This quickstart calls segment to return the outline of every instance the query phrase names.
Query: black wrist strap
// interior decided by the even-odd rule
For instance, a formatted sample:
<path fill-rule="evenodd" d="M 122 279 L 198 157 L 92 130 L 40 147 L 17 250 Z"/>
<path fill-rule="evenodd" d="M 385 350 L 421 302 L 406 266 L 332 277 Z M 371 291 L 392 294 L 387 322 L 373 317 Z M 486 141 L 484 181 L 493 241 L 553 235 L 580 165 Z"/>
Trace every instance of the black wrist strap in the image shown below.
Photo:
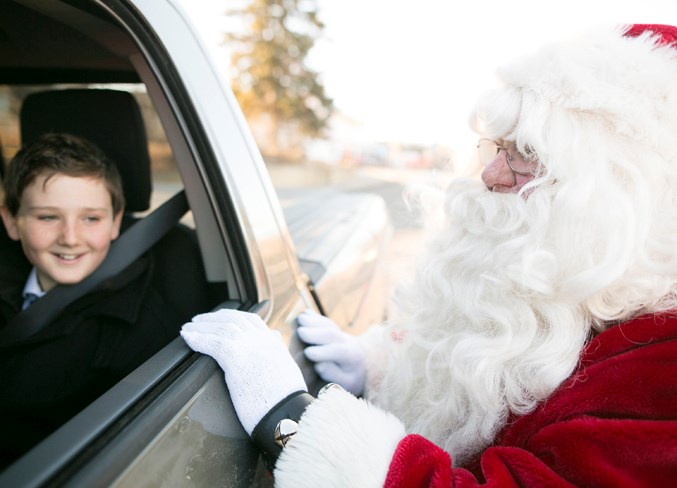
<path fill-rule="evenodd" d="M 275 441 L 274 437 L 276 428 L 279 422 L 284 419 L 288 419 L 298 422 L 306 407 L 316 399 L 305 391 L 298 391 L 286 397 L 273 407 L 261 420 L 254 429 L 251 436 L 254 443 L 260 451 L 267 468 L 272 472 L 278 457 L 282 449 Z"/>

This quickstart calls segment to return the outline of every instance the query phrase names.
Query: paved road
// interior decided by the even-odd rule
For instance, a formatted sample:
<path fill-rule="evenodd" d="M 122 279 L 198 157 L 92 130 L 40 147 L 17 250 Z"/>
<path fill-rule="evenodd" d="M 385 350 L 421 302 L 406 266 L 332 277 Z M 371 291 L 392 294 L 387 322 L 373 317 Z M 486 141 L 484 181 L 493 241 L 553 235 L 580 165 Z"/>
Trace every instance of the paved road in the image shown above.
<path fill-rule="evenodd" d="M 415 214 L 412 210 L 408 209 L 404 199 L 403 193 L 406 186 L 400 183 L 377 180 L 370 181 L 366 181 L 358 187 L 350 188 L 353 191 L 363 191 L 378 194 L 385 200 L 394 228 L 401 229 L 419 228 L 420 227 Z"/>
<path fill-rule="evenodd" d="M 392 296 L 393 290 L 397 283 L 410 277 L 415 266 L 416 257 L 420 254 L 423 243 L 423 232 L 421 228 L 420 215 L 406 206 L 404 194 L 407 186 L 420 184 L 433 185 L 445 185 L 453 175 L 425 170 L 394 170 L 386 168 L 365 168 L 354 171 L 356 177 L 340 185 L 352 191 L 366 191 L 375 193 L 383 197 L 389 210 L 394 229 L 393 235 L 388 247 L 385 252 L 383 267 L 385 285 L 388 295 Z"/>
<path fill-rule="evenodd" d="M 354 170 L 354 179 L 346 182 L 344 186 L 352 191 L 366 191 L 378 194 L 384 199 L 388 207 L 393 224 L 396 229 L 420 229 L 420 216 L 415 208 L 409 208 L 405 201 L 405 192 L 408 186 L 415 185 L 442 185 L 451 178 L 452 174 L 430 170 L 403 170 L 375 167 L 367 167 Z"/>
<path fill-rule="evenodd" d="M 321 188 L 329 186 L 345 189 L 351 191 L 366 191 L 376 193 L 383 197 L 389 209 L 393 224 L 396 229 L 412 229 L 419 228 L 418 217 L 415 211 L 410 211 L 404 201 L 403 192 L 408 185 L 432 184 L 443 185 L 452 177 L 450 173 L 432 170 L 418 170 L 398 169 L 382 167 L 361 167 L 349 169 L 324 165 L 268 165 L 275 187 L 291 191 L 295 188 L 302 187 L 306 188 L 311 187 Z"/>

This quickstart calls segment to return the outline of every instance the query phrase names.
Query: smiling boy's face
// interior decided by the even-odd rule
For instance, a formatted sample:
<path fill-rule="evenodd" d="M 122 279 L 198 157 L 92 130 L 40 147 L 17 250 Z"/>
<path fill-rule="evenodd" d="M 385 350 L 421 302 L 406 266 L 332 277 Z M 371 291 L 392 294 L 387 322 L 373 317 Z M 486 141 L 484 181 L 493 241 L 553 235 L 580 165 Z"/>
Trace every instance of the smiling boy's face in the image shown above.
<path fill-rule="evenodd" d="M 59 174 L 50 176 L 40 175 L 23 191 L 19 210 L 15 216 L 11 215 L 6 208 L 2 206 L 2 217 L 9 236 L 15 240 L 20 240 L 25 254 L 36 269 L 40 285 L 44 291 L 48 291 L 58 284 L 76 284 L 95 271 L 106 257 L 112 240 L 118 238 L 122 213 L 114 214 L 110 194 L 103 180 L 90 177 L 75 177 Z"/>

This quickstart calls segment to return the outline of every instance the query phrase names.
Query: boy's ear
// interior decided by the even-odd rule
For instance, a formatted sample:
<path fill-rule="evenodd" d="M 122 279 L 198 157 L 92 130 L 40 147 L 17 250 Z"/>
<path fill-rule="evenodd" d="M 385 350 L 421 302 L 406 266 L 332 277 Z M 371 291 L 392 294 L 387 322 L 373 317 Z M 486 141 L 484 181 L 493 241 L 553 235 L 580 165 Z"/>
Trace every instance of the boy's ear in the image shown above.
<path fill-rule="evenodd" d="M 6 206 L 2 205 L 0 208 L 0 212 L 4 226 L 9 237 L 13 240 L 18 241 L 20 237 L 16 223 L 16 219 L 11 213 Z"/>
<path fill-rule="evenodd" d="M 111 236 L 111 240 L 115 240 L 119 237 L 122 218 L 124 211 L 122 208 L 115 216 L 114 216 L 112 233 Z"/>

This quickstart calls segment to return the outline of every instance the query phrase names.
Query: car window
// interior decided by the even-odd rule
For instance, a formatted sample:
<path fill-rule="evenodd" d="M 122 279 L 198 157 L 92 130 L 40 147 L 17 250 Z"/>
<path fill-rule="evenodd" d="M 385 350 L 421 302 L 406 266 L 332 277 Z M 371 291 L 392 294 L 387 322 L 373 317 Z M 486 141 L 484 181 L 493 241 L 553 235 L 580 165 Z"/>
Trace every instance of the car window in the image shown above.
<path fill-rule="evenodd" d="M 104 89 L 126 91 L 133 95 L 140 108 L 148 141 L 148 151 L 150 156 L 153 190 L 150 210 L 137 214 L 141 216 L 146 215 L 184 187 L 170 146 L 158 115 L 151 102 L 143 84 L 56 84 L 22 85 L 0 84 L 0 151 L 5 165 L 9 163 L 21 146 L 20 123 L 20 110 L 25 99 L 29 94 L 49 91 L 69 89 Z M 194 221 L 190 212 L 181 220 L 185 225 L 194 228 Z"/>
<path fill-rule="evenodd" d="M 140 108 L 150 159 L 152 190 L 149 209 L 130 212 L 127 229 L 134 225 L 182 190 L 190 191 L 195 197 L 189 198 L 191 207 L 178 224 L 145 255 L 143 272 L 152 269 L 152 277 L 143 282 L 144 300 L 130 295 L 129 309 L 114 311 L 110 314 L 129 316 L 129 330 L 113 333 L 104 327 L 99 333 L 97 346 L 92 348 L 92 368 L 106 375 L 107 381 L 94 383 L 81 403 L 82 411 L 70 409 L 59 415 L 66 423 L 49 438 L 33 449 L 48 454 L 50 467 L 40 462 L 45 477 L 52 476 L 84 446 L 91 447 L 98 435 L 123 429 L 132 406 L 154 401 L 150 391 L 164 388 L 162 381 L 188 359 L 188 350 L 177 337 L 181 321 L 233 299 L 233 307 L 242 299 L 242 292 L 234 284 L 233 261 L 227 258 L 223 233 L 213 231 L 216 227 L 213 205 L 207 196 L 202 179 L 181 129 L 182 122 L 175 119 L 155 73 L 139 59 L 134 67 L 144 72 L 142 76 L 132 71 L 121 78 L 145 78 L 145 82 L 115 81 L 121 77 L 117 71 L 93 73 L 105 50 L 93 52 L 93 45 L 110 43 L 106 31 L 96 32 L 86 30 L 107 16 L 91 4 L 83 11 L 91 16 L 82 24 L 84 31 L 73 32 L 73 26 L 82 15 L 67 4 L 40 13 L 14 2 L 4 2 L 1 8 L 0 41 L 7 48 L 5 62 L 11 65 L 20 54 L 23 58 L 0 75 L 0 153 L 4 169 L 22 145 L 21 112 L 28 97 L 41 93 L 88 91 L 111 91 L 129 93 Z M 173 329 L 160 338 L 153 332 L 145 335 L 135 327 L 145 310 L 159 315 L 156 321 L 171 320 Z M 27 476 L 36 476 L 35 461 L 29 457 L 17 460 L 14 465 Z M 67 55 L 63 60 L 48 54 L 58 46 L 37 38 L 41 34 L 53 37 Z M 28 18 L 35 21 L 35 32 L 12 30 L 10 17 L 29 25 Z M 77 375 L 74 369 L 66 370 L 50 367 L 44 377 L 59 376 Z M 123 364 L 128 349 L 115 346 L 125 342 L 135 342 L 134 358 Z M 69 69 L 43 68 L 39 64 L 63 62 Z M 19 442 L 33 437 L 18 429 Z M 73 362 L 90 360 L 73 353 Z M 176 148 L 182 159 L 182 172 L 177 163 Z M 3 395 L 2 404 L 9 406 L 8 396 Z M 32 36 L 31 49 L 23 42 Z M 191 182 L 191 189 L 185 189 L 185 179 Z M 94 82 L 72 82 L 80 78 Z M 36 445 L 26 440 L 26 448 Z M 25 429 L 32 428 L 31 423 L 25 422 Z M 11 408 L 21 409 L 18 401 Z M 30 404 L 31 398 L 25 398 L 25 406 Z M 3 246 L 8 241 L 3 232 Z M 125 43 L 116 37 L 114 43 Z M 195 220 L 201 221 L 199 231 Z M 84 45 L 94 39 L 92 46 Z M 81 343 L 82 337 L 72 339 Z M 100 117 L 108 117 L 103 110 Z M 3 415 L 10 420 L 7 410 Z M 66 111 L 64 118 L 72 116 Z M 11 37 L 16 33 L 20 40 Z"/>
<path fill-rule="evenodd" d="M 0 135 L 3 159 L 10 160 L 22 143 L 19 119 L 28 99 L 46 93 L 92 93 L 111 91 L 131 96 L 141 110 L 143 126 L 147 134 L 153 189 L 150 208 L 132 212 L 126 230 L 134 230 L 183 190 L 190 209 L 169 244 L 162 239 L 154 248 L 153 276 L 146 285 L 155 292 L 153 300 L 129 297 L 134 304 L 118 314 L 132 314 L 152 305 L 157 314 L 177 318 L 176 306 L 185 316 L 221 307 L 249 310 L 262 316 L 270 326 L 279 330 L 297 361 L 304 363 L 301 346 L 292 333 L 295 316 L 316 303 L 295 258 L 282 214 L 250 132 L 224 79 L 216 75 L 179 8 L 173 1 L 137 0 L 54 0 L 50 2 L 0 1 Z M 271 481 L 235 415 L 221 371 L 211 358 L 192 353 L 178 335 L 178 327 L 159 349 L 139 352 L 140 365 L 122 377 L 95 383 L 99 389 L 84 409 L 69 412 L 61 426 L 0 472 L 0 486 L 184 485 L 271 486 Z M 92 358 L 105 366 L 126 360 L 129 350 L 115 346 L 129 339 L 129 334 L 108 337 L 112 329 L 97 337 L 100 347 L 79 349 L 70 356 L 82 362 Z M 158 338 L 130 324 L 128 331 L 138 348 Z M 79 377 L 76 371 L 50 367 L 45 379 L 60 374 L 65 382 Z M 8 439 L 26 441 L 31 425 L 3 435 Z M 55 115 L 77 115 L 79 110 L 68 105 Z M 313 366 L 305 363 L 303 372 L 312 386 Z M 101 120 L 109 120 L 116 109 L 100 110 Z M 111 130 L 125 130 L 127 122 L 119 122 Z"/>
<path fill-rule="evenodd" d="M 5 347 L 0 365 L 10 388 L 3 397 L 3 422 L 23 429 L 33 425 L 35 433 L 16 443 L 16 453 L 21 453 L 57 428 L 111 386 L 124 377 L 176 337 L 182 320 L 189 320 L 192 315 L 207 310 L 220 299 L 216 296 L 211 300 L 189 297 L 182 301 L 186 293 L 175 273 L 180 272 L 190 265 L 192 279 L 202 284 L 201 293 L 208 289 L 194 234 L 194 219 L 189 211 L 179 224 L 151 249 L 111 280 L 101 292 L 87 295 L 70 306 L 64 305 L 49 326 L 54 334 L 41 341 Z M 184 188 L 173 155 L 157 115 L 142 84 L 90 84 L 48 85 L 0 85 L 0 136 L 3 159 L 9 163 L 22 145 L 21 119 L 30 115 L 21 110 L 33 95 L 56 93 L 78 93 L 85 91 L 105 93 L 122 91 L 131 94 L 140 108 L 148 141 L 147 149 L 150 159 L 152 192 L 149 209 L 126 214 L 124 227 L 130 227 Z M 41 377 L 45 377 L 44 393 L 49 397 L 62 391 L 63 401 L 49 400 L 34 392 Z M 20 272 L 5 270 L 5 279 L 20 279 Z M 39 419 L 40 411 L 50 411 L 49 423 Z M 150 278 L 138 277 L 124 278 L 129 273 L 144 273 Z M 73 336 L 56 337 L 65 334 L 68 327 L 75 327 Z M 42 375 L 35 363 L 50 365 Z M 97 299 L 101 311 L 85 303 Z M 75 378 L 62 384 L 61 377 L 74 374 Z M 97 339 L 85 330 L 97 327 Z M 14 458 L 14 453 L 3 455 L 3 463 Z M 20 282 L 12 286 L 13 294 L 19 293 Z M 82 351 L 82 356 L 75 358 L 71 351 Z M 175 261 L 185 258 L 186 264 L 176 265 Z M 127 356 L 125 360 L 115 357 L 121 353 Z M 149 339 L 143 336 L 149 333 L 155 337 Z"/>

